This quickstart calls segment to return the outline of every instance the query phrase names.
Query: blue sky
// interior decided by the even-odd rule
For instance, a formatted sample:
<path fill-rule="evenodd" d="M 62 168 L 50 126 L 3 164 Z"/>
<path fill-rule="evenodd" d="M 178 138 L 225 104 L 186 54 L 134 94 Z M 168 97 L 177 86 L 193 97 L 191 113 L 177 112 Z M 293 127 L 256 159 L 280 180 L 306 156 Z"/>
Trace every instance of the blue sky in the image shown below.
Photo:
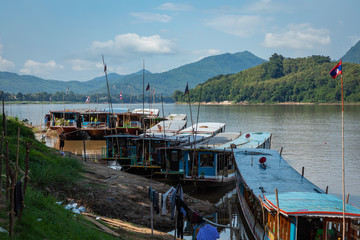
<path fill-rule="evenodd" d="M 28 1 L 24 0 L 10 1 L 0 0 L 0 71 L 5 71 L 33 75 L 47 79 L 86 81 L 98 76 L 103 76 L 102 53 L 108 66 L 108 71 L 120 74 L 128 74 L 141 70 L 145 59 L 145 68 L 153 73 L 166 71 L 199 60 L 203 57 L 225 53 L 234 53 L 247 50 L 264 59 L 268 59 L 274 52 L 292 58 L 316 55 L 330 56 L 332 60 L 337 60 L 360 40 L 360 0 L 257 0 L 253 1 L 239 0 L 220 1 L 216 0 L 170 1 L 144 0 L 140 1 L 116 0 L 101 1 L 85 0 L 60 1 L 38 0 Z"/>

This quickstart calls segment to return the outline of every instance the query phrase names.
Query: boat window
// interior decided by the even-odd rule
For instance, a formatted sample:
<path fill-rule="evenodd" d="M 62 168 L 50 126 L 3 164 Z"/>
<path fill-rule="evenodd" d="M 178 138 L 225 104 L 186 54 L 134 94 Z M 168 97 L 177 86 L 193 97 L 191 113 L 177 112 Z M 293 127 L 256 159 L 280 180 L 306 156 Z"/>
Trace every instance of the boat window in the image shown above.
<path fill-rule="evenodd" d="M 214 155 L 212 154 L 200 154 L 200 167 L 214 167 Z"/>

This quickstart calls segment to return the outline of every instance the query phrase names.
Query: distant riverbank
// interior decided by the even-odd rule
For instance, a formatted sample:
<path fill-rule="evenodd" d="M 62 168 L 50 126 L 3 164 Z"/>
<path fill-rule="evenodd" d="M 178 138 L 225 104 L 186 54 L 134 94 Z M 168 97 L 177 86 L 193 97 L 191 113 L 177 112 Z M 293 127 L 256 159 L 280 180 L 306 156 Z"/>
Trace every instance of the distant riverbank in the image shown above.
<path fill-rule="evenodd" d="M 341 105 L 342 103 L 313 103 L 293 102 L 286 102 L 268 103 L 251 103 L 246 101 L 242 102 L 237 102 L 237 103 L 230 101 L 223 101 L 221 102 L 200 102 L 200 105 Z M 344 105 L 360 105 L 360 102 L 356 102 L 354 103 L 344 103 Z M 187 104 L 189 103 L 179 102 L 174 103 L 176 104 L 183 105 Z M 199 102 L 194 102 L 193 105 L 195 105 L 199 104 Z"/>

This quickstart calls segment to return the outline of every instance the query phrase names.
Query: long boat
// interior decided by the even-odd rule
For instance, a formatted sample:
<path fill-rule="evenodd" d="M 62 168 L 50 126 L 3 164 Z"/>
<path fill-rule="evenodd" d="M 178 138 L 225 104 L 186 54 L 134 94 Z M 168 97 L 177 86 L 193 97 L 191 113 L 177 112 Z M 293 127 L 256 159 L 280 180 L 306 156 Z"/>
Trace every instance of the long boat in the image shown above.
<path fill-rule="evenodd" d="M 82 118 L 81 113 L 77 110 L 66 109 L 66 110 L 55 111 L 51 111 L 47 114 L 45 116 L 46 125 L 49 129 L 54 130 L 55 130 L 58 135 L 58 136 L 62 136 L 63 138 L 68 140 L 71 139 L 82 139 L 87 137 L 81 130 L 81 126 Z"/>
<path fill-rule="evenodd" d="M 170 147 L 163 147 L 157 149 L 161 164 L 161 171 L 155 174 L 166 178 L 181 179 L 187 183 L 193 183 L 202 188 L 226 188 L 230 190 L 235 187 L 235 161 L 233 155 L 232 149 L 248 147 L 253 148 L 270 148 L 271 144 L 271 133 L 265 132 L 246 133 L 241 135 L 238 133 L 224 132 L 218 134 L 207 141 L 198 144 L 196 148 L 176 146 Z"/>
<path fill-rule="evenodd" d="M 236 188 L 242 214 L 248 227 L 248 234 L 255 239 L 261 240 L 265 239 L 300 240 L 304 239 L 308 240 L 319 239 L 341 239 L 342 235 L 343 207 L 343 202 L 336 196 L 328 194 L 308 180 L 289 165 L 277 151 L 265 149 L 233 149 L 236 165 Z M 346 210 L 345 214 L 346 220 L 346 239 L 360 239 L 360 209 L 350 204 L 346 204 Z"/>
<path fill-rule="evenodd" d="M 253 148 L 264 148 L 269 149 L 271 145 L 271 138 L 272 134 L 267 132 L 254 132 L 256 133 L 249 132 L 241 135 L 229 141 L 224 142 L 223 144 L 219 144 L 215 147 L 209 140 L 209 145 L 200 145 L 198 149 L 188 148 L 184 148 L 184 171 L 185 173 L 184 180 L 196 183 L 199 186 L 204 188 L 211 187 L 220 187 L 231 186 L 235 187 L 235 161 L 233 155 L 233 149 L 246 147 Z M 210 141 L 214 141 L 217 138 L 227 139 L 221 135 L 217 135 Z M 194 152 L 196 153 L 195 158 L 193 156 Z"/>
<path fill-rule="evenodd" d="M 110 133 L 109 122 L 110 113 L 105 111 L 87 110 L 81 112 L 80 113 L 82 117 L 81 127 L 81 131 L 83 131 L 88 135 L 90 139 L 95 140 L 101 140 L 105 137 L 104 136 L 109 134 Z"/>

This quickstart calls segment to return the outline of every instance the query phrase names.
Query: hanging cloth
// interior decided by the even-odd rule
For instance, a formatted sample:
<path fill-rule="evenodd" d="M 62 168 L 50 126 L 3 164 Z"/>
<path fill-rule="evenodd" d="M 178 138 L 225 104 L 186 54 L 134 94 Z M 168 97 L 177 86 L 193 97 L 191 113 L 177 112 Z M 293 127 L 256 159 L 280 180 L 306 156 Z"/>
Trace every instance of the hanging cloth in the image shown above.
<path fill-rule="evenodd" d="M 171 187 L 166 193 L 162 195 L 162 215 L 166 215 L 167 210 L 166 209 L 166 202 L 168 201 L 166 201 L 169 194 L 170 194 L 170 197 L 173 190 L 174 192 L 175 188 L 173 187 Z"/>
<path fill-rule="evenodd" d="M 18 215 L 23 208 L 23 201 L 24 201 L 22 188 L 22 184 L 21 180 L 17 182 L 14 189 L 14 209 L 15 215 Z"/>
<path fill-rule="evenodd" d="M 213 226 L 209 224 L 206 224 L 204 227 L 200 228 L 200 229 L 197 235 L 196 234 L 196 239 L 199 240 L 215 240 L 219 238 L 220 238 L 220 236 L 216 228 L 216 227 Z"/>

